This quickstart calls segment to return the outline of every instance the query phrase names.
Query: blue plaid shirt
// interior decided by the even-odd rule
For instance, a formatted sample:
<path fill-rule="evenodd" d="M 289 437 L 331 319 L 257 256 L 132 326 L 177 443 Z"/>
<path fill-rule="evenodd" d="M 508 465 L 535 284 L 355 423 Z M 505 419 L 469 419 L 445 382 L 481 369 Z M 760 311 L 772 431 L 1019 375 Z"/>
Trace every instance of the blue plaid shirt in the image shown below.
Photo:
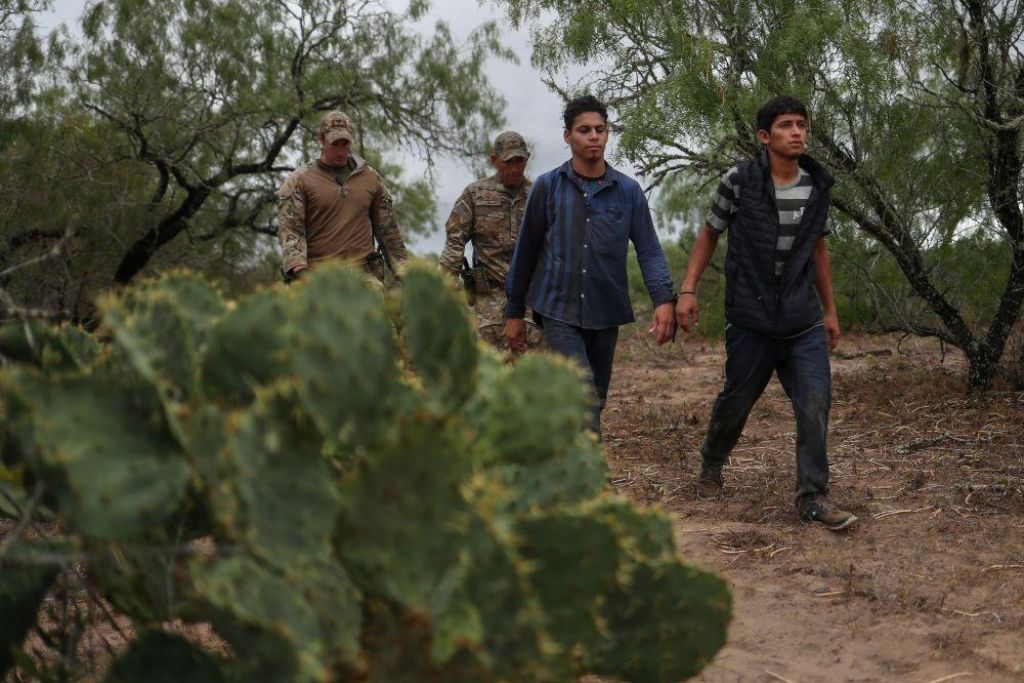
<path fill-rule="evenodd" d="M 666 260 L 654 228 L 646 198 L 637 182 L 608 166 L 603 181 L 596 189 L 575 173 L 571 161 L 537 178 L 530 192 L 506 284 L 506 317 L 523 318 L 527 306 L 543 316 L 587 329 L 604 329 L 635 321 L 629 298 L 626 261 L 629 240 L 633 243 L 647 290 L 655 306 L 672 301 L 673 285 Z"/>

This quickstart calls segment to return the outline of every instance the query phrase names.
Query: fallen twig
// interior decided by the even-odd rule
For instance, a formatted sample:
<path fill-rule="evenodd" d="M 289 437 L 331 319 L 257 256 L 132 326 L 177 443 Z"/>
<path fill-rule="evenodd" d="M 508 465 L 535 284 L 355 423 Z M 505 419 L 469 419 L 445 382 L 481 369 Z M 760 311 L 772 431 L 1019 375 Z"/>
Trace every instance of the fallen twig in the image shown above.
<path fill-rule="evenodd" d="M 922 512 L 933 509 L 936 506 L 928 506 L 916 509 L 906 509 L 887 511 L 873 515 L 872 519 L 880 519 L 891 516 L 903 514 L 913 514 Z"/>
<path fill-rule="evenodd" d="M 970 672 L 961 672 L 953 674 L 930 681 L 927 683 L 944 683 L 955 679 L 964 677 L 969 676 L 973 676 L 974 674 Z"/>

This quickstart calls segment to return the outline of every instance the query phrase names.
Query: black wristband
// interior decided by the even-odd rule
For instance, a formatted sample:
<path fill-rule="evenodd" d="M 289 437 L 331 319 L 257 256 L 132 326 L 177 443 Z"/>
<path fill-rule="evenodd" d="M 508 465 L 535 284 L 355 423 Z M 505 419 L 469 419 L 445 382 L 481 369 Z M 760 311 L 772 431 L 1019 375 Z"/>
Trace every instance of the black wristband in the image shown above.
<path fill-rule="evenodd" d="M 696 292 L 691 290 L 685 290 L 687 291 L 682 291 L 678 292 L 677 297 L 686 294 L 688 294 L 696 296 Z"/>

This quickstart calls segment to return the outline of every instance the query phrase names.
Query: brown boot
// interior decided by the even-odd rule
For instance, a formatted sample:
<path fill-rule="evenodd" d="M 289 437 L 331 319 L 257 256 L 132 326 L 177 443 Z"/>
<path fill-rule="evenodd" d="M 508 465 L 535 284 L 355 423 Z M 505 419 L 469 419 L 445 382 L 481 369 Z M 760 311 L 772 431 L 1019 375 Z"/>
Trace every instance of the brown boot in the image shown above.
<path fill-rule="evenodd" d="M 702 465 L 697 484 L 697 496 L 701 499 L 716 499 L 720 497 L 722 492 L 723 482 L 722 468 L 713 466 Z"/>
<path fill-rule="evenodd" d="M 832 505 L 825 496 L 818 496 L 811 499 L 801 507 L 800 514 L 802 521 L 819 522 L 832 531 L 838 531 L 849 527 L 859 519 L 854 514 L 840 509 Z"/>

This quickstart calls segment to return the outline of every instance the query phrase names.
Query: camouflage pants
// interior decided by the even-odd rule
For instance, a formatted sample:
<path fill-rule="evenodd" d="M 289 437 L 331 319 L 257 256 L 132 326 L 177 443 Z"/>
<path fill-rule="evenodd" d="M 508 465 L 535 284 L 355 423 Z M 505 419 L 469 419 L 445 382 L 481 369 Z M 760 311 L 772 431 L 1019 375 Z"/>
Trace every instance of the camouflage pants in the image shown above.
<path fill-rule="evenodd" d="M 487 295 L 477 295 L 475 307 L 475 312 L 478 332 L 481 338 L 499 350 L 508 352 L 509 348 L 504 331 L 504 310 L 506 299 L 503 293 L 497 292 Z M 526 319 L 528 349 L 536 348 L 542 343 L 542 331 L 531 319 Z"/>

